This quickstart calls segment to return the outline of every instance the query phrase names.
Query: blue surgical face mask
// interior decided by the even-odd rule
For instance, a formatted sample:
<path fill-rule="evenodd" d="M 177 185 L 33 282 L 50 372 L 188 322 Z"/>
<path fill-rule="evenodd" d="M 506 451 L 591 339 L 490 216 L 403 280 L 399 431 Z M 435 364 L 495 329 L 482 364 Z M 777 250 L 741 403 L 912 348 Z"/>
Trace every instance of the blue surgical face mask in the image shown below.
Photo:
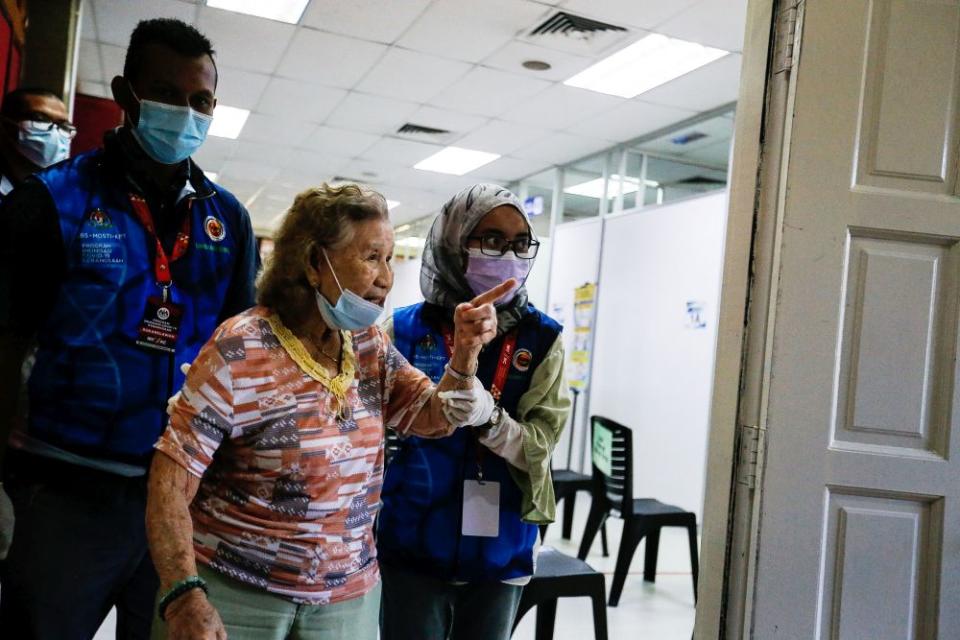
<path fill-rule="evenodd" d="M 42 168 L 48 167 L 69 157 L 71 137 L 61 131 L 59 127 L 43 122 L 21 121 L 18 125 L 18 148 L 21 154 L 31 162 Z"/>
<path fill-rule="evenodd" d="M 137 98 L 140 106 L 139 120 L 131 131 L 134 137 L 146 153 L 154 160 L 162 164 L 177 164 L 192 155 L 204 142 L 213 117 L 199 112 L 187 106 L 178 106 Z"/>
<path fill-rule="evenodd" d="M 318 307 L 322 317 L 328 326 L 339 329 L 352 330 L 360 330 L 372 326 L 383 311 L 381 307 L 361 297 L 349 290 L 342 288 L 330 262 L 325 250 L 322 251 L 341 294 L 335 306 L 330 303 L 318 290 L 315 291 Z"/>

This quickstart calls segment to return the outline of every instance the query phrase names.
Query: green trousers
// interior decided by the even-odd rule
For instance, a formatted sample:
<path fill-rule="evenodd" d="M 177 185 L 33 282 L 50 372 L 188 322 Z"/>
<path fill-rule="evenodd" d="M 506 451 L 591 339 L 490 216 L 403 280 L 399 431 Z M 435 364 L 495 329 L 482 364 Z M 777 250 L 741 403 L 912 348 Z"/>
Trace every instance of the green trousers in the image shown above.
<path fill-rule="evenodd" d="M 288 600 L 230 579 L 200 565 L 197 572 L 207 583 L 209 591 L 208 598 L 220 615 L 230 640 L 377 640 L 381 588 L 380 583 L 363 597 L 328 605 L 299 605 Z M 152 629 L 151 640 L 167 640 L 166 625 L 156 617 Z"/>

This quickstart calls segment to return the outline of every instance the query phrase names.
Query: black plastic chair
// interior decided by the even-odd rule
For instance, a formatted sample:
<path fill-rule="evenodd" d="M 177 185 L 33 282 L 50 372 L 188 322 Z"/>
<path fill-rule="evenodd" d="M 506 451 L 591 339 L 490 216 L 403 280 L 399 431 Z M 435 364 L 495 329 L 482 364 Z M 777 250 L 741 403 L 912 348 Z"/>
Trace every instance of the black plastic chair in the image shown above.
<path fill-rule="evenodd" d="M 593 416 L 591 420 L 591 432 L 594 448 L 592 504 L 578 556 L 581 560 L 586 558 L 598 530 L 611 514 L 625 520 L 609 600 L 609 606 L 617 606 L 634 553 L 641 540 L 647 538 L 644 567 L 644 581 L 655 582 L 661 527 L 682 527 L 687 529 L 691 564 L 694 596 L 696 602 L 699 566 L 695 514 L 650 498 L 633 498 L 633 464 L 632 433 L 630 429 L 608 418 Z M 605 429 L 611 433 L 610 474 L 597 467 L 597 440 L 596 433 L 598 429 Z"/>
<path fill-rule="evenodd" d="M 558 597 L 590 597 L 592 601 L 595 640 L 607 640 L 608 636 L 605 600 L 605 582 L 604 575 L 596 571 L 585 562 L 562 553 L 550 547 L 542 547 L 537 558 L 535 573 L 530 582 L 524 587 L 513 627 L 515 629 L 525 614 L 533 607 L 537 606 L 535 640 L 552 640 L 554 631 Z"/>

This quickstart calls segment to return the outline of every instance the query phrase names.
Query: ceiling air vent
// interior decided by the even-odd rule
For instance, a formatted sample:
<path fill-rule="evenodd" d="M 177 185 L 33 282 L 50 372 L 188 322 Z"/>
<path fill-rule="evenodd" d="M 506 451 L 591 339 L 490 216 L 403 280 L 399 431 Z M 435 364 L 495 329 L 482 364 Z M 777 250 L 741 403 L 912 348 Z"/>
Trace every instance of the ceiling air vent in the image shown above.
<path fill-rule="evenodd" d="M 334 185 L 344 184 L 348 183 L 357 184 L 368 184 L 370 180 L 365 180 L 351 177 L 336 175 L 329 180 L 329 184 Z"/>
<path fill-rule="evenodd" d="M 531 31 L 531 36 L 559 33 L 570 36 L 589 37 L 589 34 L 612 31 L 628 31 L 623 27 L 602 22 L 560 11 L 549 18 Z"/>
<path fill-rule="evenodd" d="M 671 143 L 678 145 L 685 145 L 700 139 L 707 137 L 707 134 L 699 131 L 692 131 L 680 135 L 671 139 Z"/>
<path fill-rule="evenodd" d="M 411 123 L 406 123 L 398 129 L 396 133 L 403 138 L 433 143 L 444 143 L 453 136 L 453 131 Z"/>

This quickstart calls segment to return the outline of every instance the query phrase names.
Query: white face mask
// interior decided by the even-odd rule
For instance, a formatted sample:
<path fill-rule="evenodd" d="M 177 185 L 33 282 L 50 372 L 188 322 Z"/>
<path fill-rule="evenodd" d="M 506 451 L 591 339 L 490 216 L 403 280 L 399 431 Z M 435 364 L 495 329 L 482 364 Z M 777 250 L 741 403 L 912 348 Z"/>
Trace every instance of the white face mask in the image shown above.
<path fill-rule="evenodd" d="M 34 164 L 42 168 L 46 168 L 69 157 L 72 136 L 64 132 L 53 123 L 27 120 L 18 123 L 18 149 L 22 155 Z"/>

